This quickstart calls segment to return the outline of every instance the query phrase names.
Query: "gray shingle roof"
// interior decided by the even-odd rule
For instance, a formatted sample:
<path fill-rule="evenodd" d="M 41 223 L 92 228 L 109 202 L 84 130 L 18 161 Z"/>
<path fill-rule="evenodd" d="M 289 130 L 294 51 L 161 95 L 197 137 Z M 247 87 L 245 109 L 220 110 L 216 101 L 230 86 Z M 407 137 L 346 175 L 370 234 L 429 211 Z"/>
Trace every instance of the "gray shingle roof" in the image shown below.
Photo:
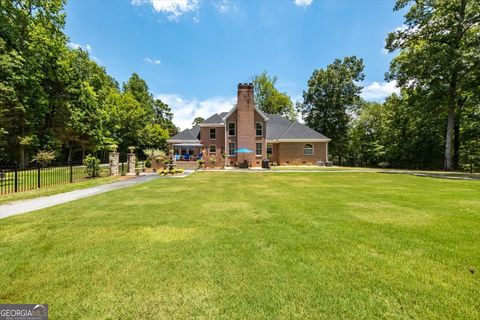
<path fill-rule="evenodd" d="M 301 123 L 294 121 L 287 129 L 282 135 L 279 139 L 328 139 L 327 137 Z"/>
<path fill-rule="evenodd" d="M 223 116 L 222 118 L 219 114 L 215 113 L 215 114 L 203 121 L 202 124 L 214 124 L 223 123 Z"/>
<path fill-rule="evenodd" d="M 303 124 L 296 121 L 291 121 L 277 114 L 266 114 L 269 119 L 267 122 L 267 140 L 290 139 L 328 139 L 327 137 L 310 128 Z"/>
<path fill-rule="evenodd" d="M 267 140 L 274 140 L 279 139 L 288 128 L 291 124 L 291 121 L 288 120 L 279 115 L 275 114 L 267 114 L 268 119 L 267 124 L 266 135 L 267 133 Z"/>
<path fill-rule="evenodd" d="M 198 140 L 198 136 L 200 132 L 200 128 L 198 125 L 190 129 L 186 129 L 180 132 L 169 139 L 169 140 L 188 141 L 193 141 Z"/>
<path fill-rule="evenodd" d="M 268 118 L 267 122 L 266 135 L 267 140 L 289 140 L 330 139 L 318 132 L 297 121 L 291 121 L 277 114 L 265 114 Z M 187 129 L 170 138 L 169 140 L 192 141 L 199 140 L 200 128 L 198 125 L 190 129 Z M 213 115 L 204 121 L 203 123 L 207 124 L 211 123 L 212 124 L 223 123 L 223 118 L 228 112 L 221 112 L 223 113 Z"/>

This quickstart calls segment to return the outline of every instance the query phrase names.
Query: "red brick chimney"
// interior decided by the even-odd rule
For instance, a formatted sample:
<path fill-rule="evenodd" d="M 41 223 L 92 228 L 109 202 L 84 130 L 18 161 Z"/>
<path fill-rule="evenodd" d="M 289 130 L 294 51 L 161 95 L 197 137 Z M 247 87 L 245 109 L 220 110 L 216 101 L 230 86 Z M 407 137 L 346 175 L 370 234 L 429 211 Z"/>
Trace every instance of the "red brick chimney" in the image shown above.
<path fill-rule="evenodd" d="M 255 152 L 255 126 L 254 98 L 253 83 L 238 83 L 237 106 L 237 149 L 246 148 Z M 255 161 L 255 153 L 248 153 L 239 155 L 238 156 L 239 160 L 244 159 L 250 161 Z"/>

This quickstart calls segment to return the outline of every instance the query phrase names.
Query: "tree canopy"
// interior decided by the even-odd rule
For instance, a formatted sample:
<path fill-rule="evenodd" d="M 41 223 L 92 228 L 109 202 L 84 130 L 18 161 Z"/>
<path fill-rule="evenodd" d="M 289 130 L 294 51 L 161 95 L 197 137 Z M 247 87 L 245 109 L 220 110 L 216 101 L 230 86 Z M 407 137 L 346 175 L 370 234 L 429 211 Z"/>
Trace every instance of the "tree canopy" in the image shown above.
<path fill-rule="evenodd" d="M 335 61 L 324 69 L 315 70 L 308 81 L 308 86 L 307 90 L 303 92 L 303 102 L 298 105 L 306 124 L 310 127 L 320 132 L 333 140 L 330 150 L 333 157 L 336 161 L 341 162 L 346 150 L 348 129 L 350 124 L 352 114 L 357 110 L 361 102 L 360 94 L 362 89 L 357 83 L 364 79 L 363 68 L 364 70 L 363 60 L 353 56 L 342 59 L 335 59 Z"/>
<path fill-rule="evenodd" d="M 135 72 L 120 90 L 118 83 L 107 73 L 105 69 L 90 59 L 87 51 L 70 49 L 67 44 L 68 39 L 63 31 L 65 22 L 64 1 L 58 0 L 0 1 L 0 86 L 0 161 L 15 161 L 24 166 L 41 150 L 53 151 L 58 159 L 69 160 L 84 158 L 86 152 L 101 152 L 107 150 L 109 145 L 116 144 L 125 150 L 130 144 L 141 147 L 164 147 L 168 136 L 175 133 L 177 129 L 172 122 L 172 113 L 169 107 L 160 100 L 155 100 L 150 92 L 146 83 Z"/>
<path fill-rule="evenodd" d="M 297 117 L 293 103 L 288 95 L 279 91 L 275 86 L 277 80 L 277 76 L 270 77 L 265 70 L 264 72 L 253 77 L 254 93 L 254 97 L 256 105 L 259 109 L 266 113 L 281 115 L 291 120 L 295 120 Z"/>
<path fill-rule="evenodd" d="M 453 169 L 455 165 L 454 160 L 454 151 L 459 149 L 454 144 L 454 132 L 460 118 L 459 113 L 468 101 L 467 97 L 471 89 L 478 86 L 478 76 L 473 76 L 480 67 L 480 3 L 476 0 L 430 0 L 426 1 L 398 0 L 393 10 L 397 11 L 409 7 L 405 17 L 404 27 L 389 34 L 386 43 L 386 48 L 392 51 L 399 50 L 399 54 L 392 60 L 390 70 L 387 74 L 387 79 L 396 81 L 400 87 L 421 92 L 421 96 L 426 98 L 424 105 L 430 105 L 433 113 L 437 112 L 437 106 L 442 107 L 445 111 L 446 123 L 444 161 L 444 169 Z"/>

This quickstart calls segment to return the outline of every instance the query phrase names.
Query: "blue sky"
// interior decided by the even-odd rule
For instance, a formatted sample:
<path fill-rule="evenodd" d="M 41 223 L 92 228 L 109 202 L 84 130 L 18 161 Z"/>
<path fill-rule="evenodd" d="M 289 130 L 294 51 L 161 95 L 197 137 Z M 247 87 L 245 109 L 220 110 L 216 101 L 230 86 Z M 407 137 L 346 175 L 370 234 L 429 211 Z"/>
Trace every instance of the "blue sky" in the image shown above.
<path fill-rule="evenodd" d="M 317 0 L 223 1 L 196 0 L 69 0 L 66 7 L 67 19 L 66 32 L 70 39 L 70 46 L 83 48 L 114 77 L 121 83 L 127 80 L 133 71 L 146 80 L 153 94 L 171 105 L 175 113 L 174 122 L 183 129 L 187 127 L 197 115 L 205 117 L 215 112 L 227 111 L 235 101 L 237 82 L 249 82 L 253 75 L 266 71 L 278 77 L 277 87 L 291 96 L 294 101 L 299 100 L 313 71 L 318 68 L 323 68 L 337 58 L 352 55 L 364 58 L 366 78 L 363 95 L 367 100 L 381 100 L 395 89 L 394 83 L 385 83 L 384 76 L 392 56 L 383 50 L 386 34 L 402 25 L 403 19 L 402 14 L 393 12 L 394 0 L 361 0 L 321 1 Z"/>

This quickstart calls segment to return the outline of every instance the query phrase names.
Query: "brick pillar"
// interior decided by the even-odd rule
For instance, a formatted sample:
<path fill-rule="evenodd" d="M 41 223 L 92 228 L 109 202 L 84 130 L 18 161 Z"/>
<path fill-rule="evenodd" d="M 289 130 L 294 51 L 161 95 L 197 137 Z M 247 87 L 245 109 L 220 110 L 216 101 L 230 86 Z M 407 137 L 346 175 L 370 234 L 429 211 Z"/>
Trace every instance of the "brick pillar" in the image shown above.
<path fill-rule="evenodd" d="M 119 153 L 117 152 L 110 152 L 109 155 L 109 159 L 110 175 L 117 176 L 115 175 L 119 175 Z"/>
<path fill-rule="evenodd" d="M 136 158 L 135 154 L 131 153 L 130 152 L 127 156 L 127 162 L 128 174 L 131 175 L 135 175 L 136 173 L 136 166 L 135 161 L 136 163 Z"/>

